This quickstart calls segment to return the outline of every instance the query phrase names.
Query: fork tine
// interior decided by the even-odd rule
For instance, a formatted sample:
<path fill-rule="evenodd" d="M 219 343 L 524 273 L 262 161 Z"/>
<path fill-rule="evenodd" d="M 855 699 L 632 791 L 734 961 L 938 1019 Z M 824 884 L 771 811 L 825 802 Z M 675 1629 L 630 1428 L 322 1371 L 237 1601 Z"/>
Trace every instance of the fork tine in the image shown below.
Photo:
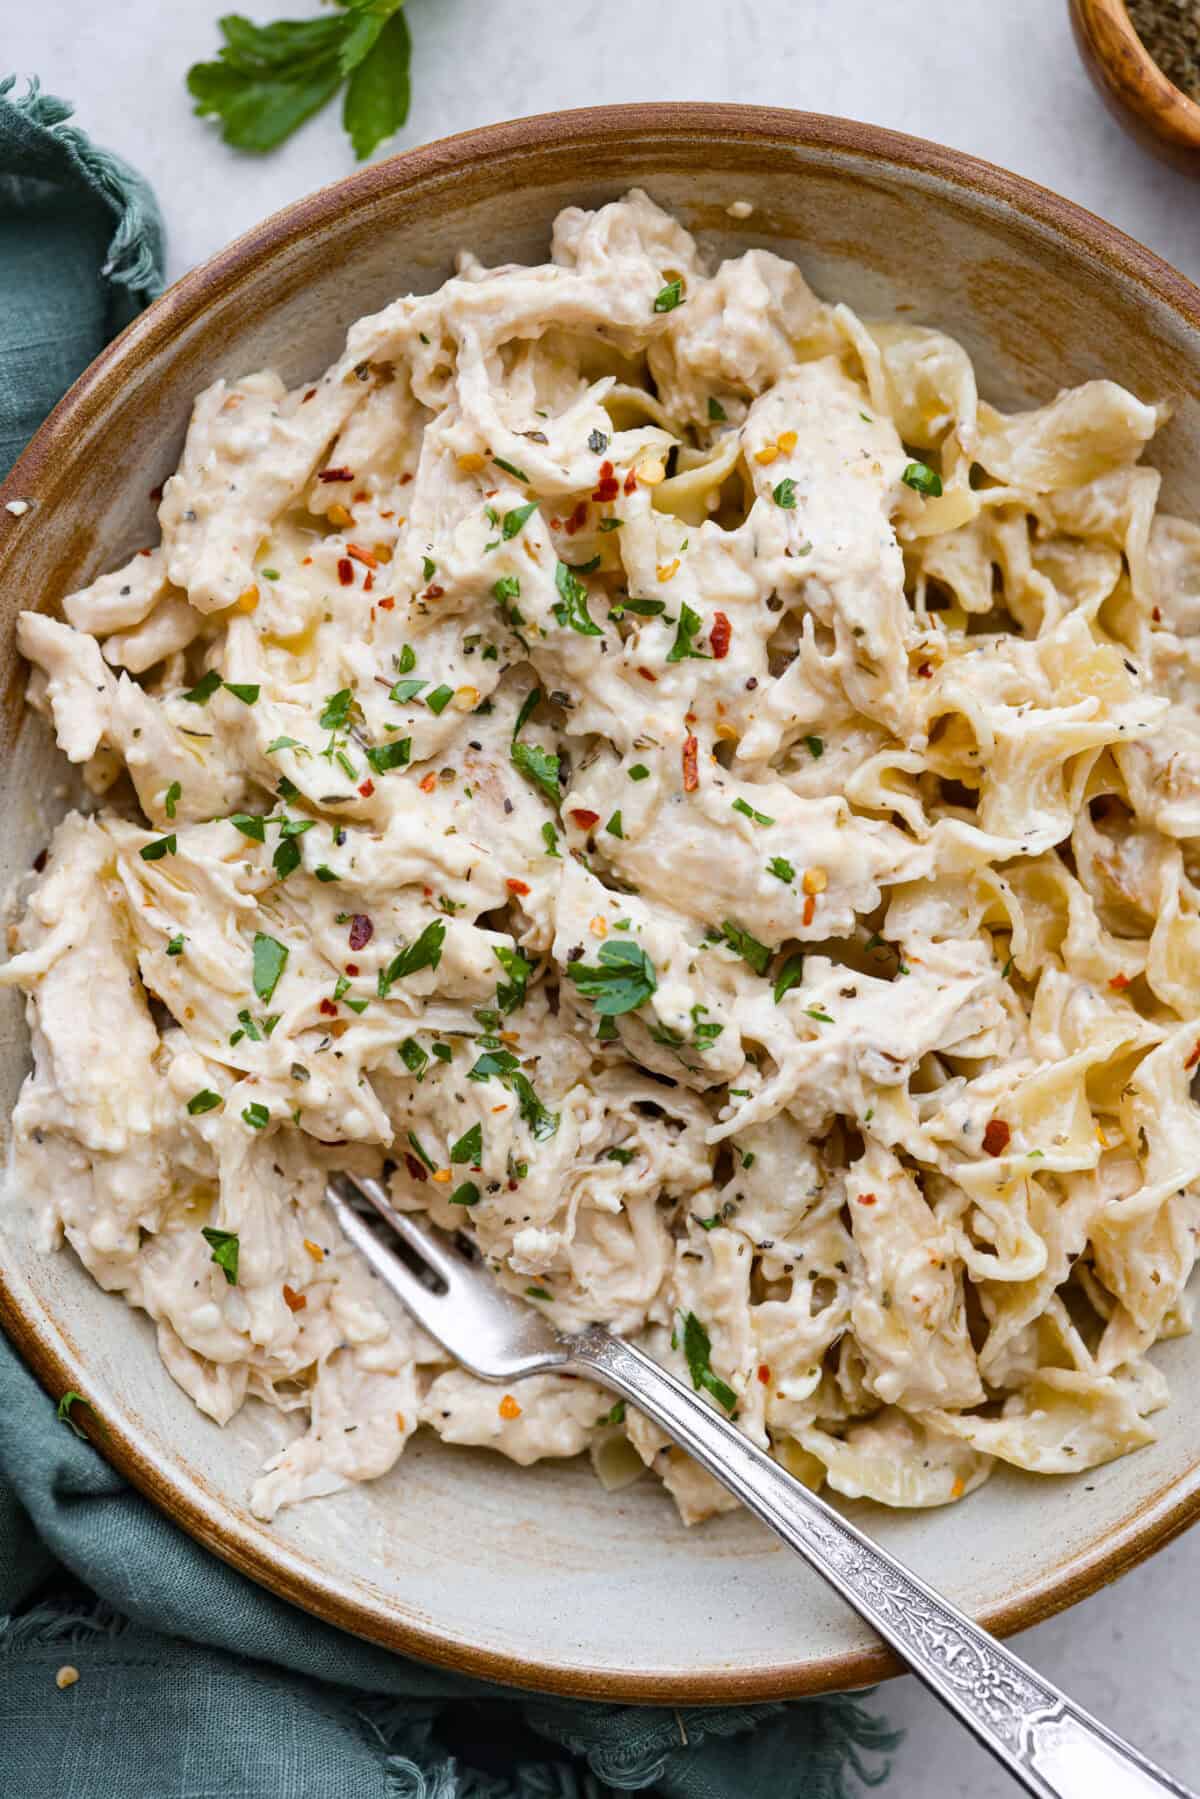
<path fill-rule="evenodd" d="M 376 1273 L 429 1334 L 453 1354 L 453 1346 L 448 1341 L 441 1321 L 445 1316 L 443 1309 L 449 1296 L 436 1294 L 424 1285 L 392 1250 L 376 1236 L 368 1224 L 346 1200 L 335 1180 L 330 1179 L 326 1188 L 326 1199 L 344 1234 L 364 1256 Z"/>
<path fill-rule="evenodd" d="M 408 1216 L 393 1207 L 383 1185 L 373 1177 L 357 1176 L 344 1172 L 338 1177 L 361 1194 L 399 1237 L 409 1245 L 449 1286 L 469 1265 L 466 1258 L 442 1234 L 421 1226 Z"/>

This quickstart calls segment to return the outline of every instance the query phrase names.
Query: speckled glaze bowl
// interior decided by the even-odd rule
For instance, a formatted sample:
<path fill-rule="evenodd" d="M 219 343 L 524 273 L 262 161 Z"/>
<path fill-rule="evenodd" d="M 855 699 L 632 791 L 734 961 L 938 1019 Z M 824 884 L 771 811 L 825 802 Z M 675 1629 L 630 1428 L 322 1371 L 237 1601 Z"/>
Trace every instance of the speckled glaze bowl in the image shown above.
<path fill-rule="evenodd" d="M 12 625 L 18 607 L 50 604 L 156 535 L 150 491 L 175 467 L 193 395 L 216 377 L 273 365 L 293 384 L 324 368 L 353 320 L 407 289 L 435 288 L 464 244 L 490 262 L 544 258 L 552 218 L 565 203 L 597 204 L 638 183 L 722 253 L 764 245 L 797 260 L 816 289 L 873 316 L 903 315 L 948 329 L 973 355 L 983 392 L 1001 405 L 1042 402 L 1064 385 L 1107 373 L 1147 398 L 1173 398 L 1177 415 L 1154 447 L 1171 507 L 1200 515 L 1200 292 L 1147 251 L 1073 205 L 995 168 L 933 145 L 843 120 L 752 108 L 662 104 L 551 115 L 483 129 L 382 162 L 277 214 L 172 288 L 91 366 L 33 441 L 0 494 L 33 503 L 20 517 L 0 508 L 4 704 L 0 718 L 0 890 L 27 870 L 64 803 L 63 768 L 38 721 L 24 713 Z M 144 1492 L 215 1553 L 299 1606 L 397 1650 L 511 1683 L 602 1698 L 678 1703 L 801 1695 L 877 1680 L 896 1666 L 852 1613 L 747 1515 L 731 1515 L 687 1532 L 654 1481 L 606 1495 L 584 1461 L 520 1470 L 497 1456 L 417 1440 L 387 1479 L 284 1512 L 272 1527 L 253 1519 L 244 1501 L 254 1471 L 279 1438 L 280 1420 L 253 1403 L 224 1431 L 201 1416 L 159 1365 L 148 1321 L 99 1289 L 67 1253 L 42 1258 L 28 1244 L 19 1193 L 0 1206 L 0 1317 L 52 1397 L 78 1388 L 105 1421 L 104 1453 Z M 1001 1475 L 960 1506 L 905 1516 L 860 1503 L 851 1514 L 963 1607 L 1002 1633 L 1026 1626 L 1081 1597 L 1166 1541 L 1200 1511 L 1200 1334 L 1156 1350 L 1174 1394 L 1156 1446 L 1070 1481 Z M 0 1009 L 0 1115 L 7 1118 L 29 1055 L 19 998 L 5 991 Z"/>

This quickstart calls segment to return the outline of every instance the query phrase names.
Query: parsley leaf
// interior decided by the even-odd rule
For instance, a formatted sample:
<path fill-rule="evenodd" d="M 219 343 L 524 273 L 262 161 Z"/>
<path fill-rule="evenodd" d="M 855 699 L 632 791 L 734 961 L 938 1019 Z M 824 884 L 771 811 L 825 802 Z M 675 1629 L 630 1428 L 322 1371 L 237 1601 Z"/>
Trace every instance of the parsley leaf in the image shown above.
<path fill-rule="evenodd" d="M 752 808 L 747 801 L 740 797 L 732 801 L 732 809 L 739 814 L 747 817 L 760 826 L 771 826 L 776 822 L 773 818 Z"/>
<path fill-rule="evenodd" d="M 588 965 L 580 961 L 569 964 L 565 970 L 583 997 L 591 999 L 597 1012 L 604 1016 L 614 1016 L 634 1010 L 651 997 L 657 986 L 656 971 L 644 950 L 636 943 L 607 941 L 600 947 L 598 964 Z"/>
<path fill-rule="evenodd" d="M 253 1101 L 244 1108 L 241 1115 L 244 1122 L 251 1128 L 262 1131 L 270 1121 L 270 1110 L 263 1104 Z"/>
<path fill-rule="evenodd" d="M 407 766 L 411 756 L 411 738 L 406 737 L 383 746 L 371 747 L 366 750 L 366 758 L 373 771 L 381 774 L 389 770 Z"/>
<path fill-rule="evenodd" d="M 711 1365 L 711 1343 L 707 1330 L 690 1310 L 684 1317 L 683 1348 L 695 1390 L 707 1389 L 728 1412 L 734 1412 L 737 1402 L 737 1394 L 713 1372 Z"/>
<path fill-rule="evenodd" d="M 440 961 L 446 928 L 445 923 L 437 919 L 425 927 L 415 941 L 397 954 L 386 969 L 379 970 L 377 981 L 379 997 L 386 998 L 393 983 L 425 968 L 436 969 Z"/>
<path fill-rule="evenodd" d="M 568 626 L 580 634 L 590 636 L 602 636 L 602 631 L 589 614 L 587 588 L 567 565 L 560 561 L 556 563 L 555 583 L 562 600 L 553 607 L 554 616 L 563 628 Z"/>
<path fill-rule="evenodd" d="M 175 820 L 177 804 L 182 795 L 182 786 L 177 780 L 171 782 L 165 793 L 164 805 L 168 820 Z"/>
<path fill-rule="evenodd" d="M 713 422 L 725 422 L 728 417 L 722 403 L 714 397 L 710 396 L 707 402 L 707 411 L 708 419 Z"/>
<path fill-rule="evenodd" d="M 819 736 L 807 735 L 804 740 L 810 754 L 814 760 L 820 759 L 824 753 L 825 746 L 823 741 Z"/>
<path fill-rule="evenodd" d="M 795 494 L 796 484 L 793 478 L 788 477 L 781 480 L 774 488 L 772 492 L 772 497 L 776 505 L 782 509 L 796 509 L 796 499 Z"/>
<path fill-rule="evenodd" d="M 495 465 L 511 475 L 520 482 L 528 484 L 530 478 L 520 467 L 498 456 L 493 456 L 492 460 Z"/>
<path fill-rule="evenodd" d="M 676 278 L 665 285 L 656 296 L 653 305 L 653 310 L 657 313 L 665 313 L 673 310 L 681 304 L 683 299 L 681 279 Z"/>
<path fill-rule="evenodd" d="M 230 693 L 247 705 L 254 705 L 259 698 L 261 689 L 259 684 L 247 684 L 224 682 L 225 691 Z"/>
<path fill-rule="evenodd" d="M 212 1227 L 202 1227 L 201 1234 L 212 1251 L 211 1261 L 222 1269 L 228 1284 L 237 1285 L 240 1247 L 239 1234 Z"/>
<path fill-rule="evenodd" d="M 222 685 L 221 676 L 214 670 L 209 670 L 194 687 L 182 695 L 183 700 L 202 705 L 206 704 Z"/>
<path fill-rule="evenodd" d="M 482 1131 L 481 1124 L 477 1122 L 452 1146 L 450 1153 L 451 1163 L 455 1165 L 467 1164 L 478 1165 L 482 1155 Z M 455 1203 L 465 1203 L 459 1200 Z"/>
<path fill-rule="evenodd" d="M 499 983 L 497 989 L 497 1005 L 501 1013 L 510 1013 L 520 1008 L 525 1001 L 528 978 L 532 971 L 532 965 L 517 949 L 504 946 L 493 946 L 493 952 L 509 979 L 507 983 Z"/>
<path fill-rule="evenodd" d="M 253 985 L 257 996 L 265 1002 L 269 1002 L 288 961 L 288 948 L 270 935 L 259 932 L 255 934 L 253 946 Z"/>
<path fill-rule="evenodd" d="M 560 800 L 559 777 L 559 759 L 557 754 L 547 751 L 539 745 L 522 741 L 513 741 L 510 752 L 512 763 L 557 806 Z"/>
<path fill-rule="evenodd" d="M 767 864 L 768 872 L 786 884 L 791 884 L 795 877 L 795 868 L 786 858 L 775 856 Z"/>
<path fill-rule="evenodd" d="M 322 729 L 334 731 L 343 728 L 347 724 L 353 702 L 353 695 L 351 689 L 345 688 L 327 697 L 318 723 Z"/>
<path fill-rule="evenodd" d="M 760 975 L 765 974 L 773 953 L 771 949 L 733 922 L 725 919 L 722 925 L 722 935 L 727 945 L 734 950 Z"/>
<path fill-rule="evenodd" d="M 449 1203 L 469 1207 L 478 1204 L 481 1196 L 478 1186 L 472 1182 L 468 1181 L 459 1185 L 449 1197 Z"/>
<path fill-rule="evenodd" d="M 707 653 L 699 651 L 694 647 L 694 641 L 704 625 L 701 617 L 685 603 L 681 609 L 675 640 L 666 658 L 668 663 L 676 663 L 686 659 L 711 659 Z"/>
<path fill-rule="evenodd" d="M 342 121 L 358 161 L 364 161 L 380 143 L 393 135 L 407 121 L 411 96 L 411 40 L 401 0 L 371 0 L 356 7 L 357 21 L 343 48 L 341 65 L 351 73 L 344 99 Z M 359 38 L 382 13 L 384 21 L 368 47 L 355 55 Z"/>
<path fill-rule="evenodd" d="M 176 834 L 172 833 L 159 839 L 149 842 L 142 847 L 139 853 L 142 859 L 148 862 L 160 860 L 169 854 L 175 854 L 177 849 Z"/>
<path fill-rule="evenodd" d="M 202 1088 L 187 1101 L 186 1109 L 189 1115 L 194 1116 L 204 1114 L 221 1106 L 222 1102 L 221 1096 L 212 1090 Z"/>
<path fill-rule="evenodd" d="M 943 484 L 937 472 L 922 462 L 913 461 L 907 464 L 901 476 L 902 481 L 912 489 L 927 497 L 940 497 L 943 492 Z"/>
<path fill-rule="evenodd" d="M 517 536 L 530 518 L 537 510 L 538 502 L 534 500 L 518 508 L 512 509 L 503 515 L 501 526 L 501 537 L 507 541 Z"/>
<path fill-rule="evenodd" d="M 803 954 L 797 953 L 788 958 L 777 976 L 774 986 L 774 1002 L 777 1006 L 789 990 L 802 979 L 804 960 Z"/>

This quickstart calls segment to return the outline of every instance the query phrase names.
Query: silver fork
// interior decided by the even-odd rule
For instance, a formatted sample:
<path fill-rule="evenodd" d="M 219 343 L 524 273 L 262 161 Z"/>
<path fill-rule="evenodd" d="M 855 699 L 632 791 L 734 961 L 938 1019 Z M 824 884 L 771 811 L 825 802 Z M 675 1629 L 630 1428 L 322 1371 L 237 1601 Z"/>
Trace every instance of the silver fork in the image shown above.
<path fill-rule="evenodd" d="M 1028 1792 L 1045 1799 L 1149 1799 L 1166 1794 L 1195 1799 L 1195 1795 L 1106 1728 L 779 1466 L 709 1404 L 635 1346 L 594 1325 L 569 1337 L 497 1284 L 478 1258 L 463 1251 L 449 1236 L 394 1210 L 378 1181 L 340 1175 L 329 1181 L 326 1198 L 345 1234 L 428 1333 L 468 1370 L 486 1380 L 507 1385 L 535 1373 L 580 1373 L 616 1393 L 650 1417 L 831 1584 Z M 405 1261 L 379 1237 L 348 1197 L 355 1193 L 366 1199 L 409 1252 Z M 425 1278 L 408 1264 L 415 1258 Z"/>

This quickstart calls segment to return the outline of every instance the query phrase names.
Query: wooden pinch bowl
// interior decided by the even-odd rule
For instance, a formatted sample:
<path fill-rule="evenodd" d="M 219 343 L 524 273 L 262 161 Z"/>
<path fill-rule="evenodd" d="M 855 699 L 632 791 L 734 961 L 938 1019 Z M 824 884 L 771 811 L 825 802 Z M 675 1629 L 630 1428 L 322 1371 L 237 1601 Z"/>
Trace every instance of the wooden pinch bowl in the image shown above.
<path fill-rule="evenodd" d="M 1200 175 L 1200 106 L 1177 87 L 1157 65 L 1132 25 L 1124 0 L 1068 0 L 1073 31 L 1086 69 L 1113 116 L 1152 154 L 1189 174 Z"/>

